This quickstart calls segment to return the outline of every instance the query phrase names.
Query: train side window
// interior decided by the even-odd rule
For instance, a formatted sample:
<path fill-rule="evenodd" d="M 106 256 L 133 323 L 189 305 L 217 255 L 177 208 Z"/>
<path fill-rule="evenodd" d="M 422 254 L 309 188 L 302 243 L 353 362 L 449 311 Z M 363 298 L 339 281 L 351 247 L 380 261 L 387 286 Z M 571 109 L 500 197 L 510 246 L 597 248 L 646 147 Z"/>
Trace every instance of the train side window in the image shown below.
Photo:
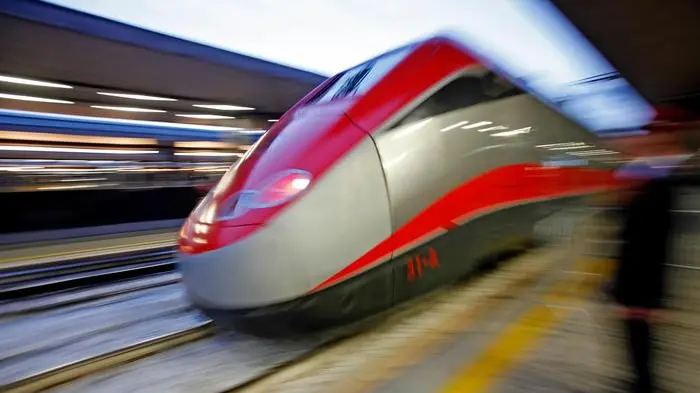
<path fill-rule="evenodd" d="M 393 126 L 397 127 L 417 122 L 429 117 L 436 116 L 456 110 L 462 109 L 482 103 L 501 99 L 523 93 L 503 78 L 492 72 L 488 72 L 482 76 L 468 75 L 462 76 L 442 87 L 402 119 Z"/>

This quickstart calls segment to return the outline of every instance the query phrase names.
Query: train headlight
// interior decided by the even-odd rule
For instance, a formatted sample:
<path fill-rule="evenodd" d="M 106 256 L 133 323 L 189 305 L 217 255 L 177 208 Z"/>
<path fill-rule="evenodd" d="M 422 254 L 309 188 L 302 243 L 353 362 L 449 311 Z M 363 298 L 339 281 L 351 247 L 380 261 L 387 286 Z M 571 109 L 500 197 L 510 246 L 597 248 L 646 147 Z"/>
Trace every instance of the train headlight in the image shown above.
<path fill-rule="evenodd" d="M 308 188 L 313 178 L 309 172 L 293 169 L 295 170 L 287 170 L 277 174 L 267 181 L 263 186 L 256 190 L 249 189 L 243 190 L 233 196 L 217 210 L 217 220 L 225 220 L 239 217 L 251 210 L 266 208 L 277 206 L 289 201 L 297 196 Z"/>
<path fill-rule="evenodd" d="M 285 202 L 293 198 L 306 189 L 311 184 L 311 176 L 308 172 L 299 170 L 290 170 L 281 173 L 275 176 L 267 183 L 261 189 L 257 194 L 255 205 L 257 208 L 261 208 L 275 206 Z"/>
<path fill-rule="evenodd" d="M 213 202 L 213 197 L 211 192 L 200 201 L 192 212 L 190 216 L 195 222 L 200 222 L 211 223 L 213 218 L 212 216 Z"/>

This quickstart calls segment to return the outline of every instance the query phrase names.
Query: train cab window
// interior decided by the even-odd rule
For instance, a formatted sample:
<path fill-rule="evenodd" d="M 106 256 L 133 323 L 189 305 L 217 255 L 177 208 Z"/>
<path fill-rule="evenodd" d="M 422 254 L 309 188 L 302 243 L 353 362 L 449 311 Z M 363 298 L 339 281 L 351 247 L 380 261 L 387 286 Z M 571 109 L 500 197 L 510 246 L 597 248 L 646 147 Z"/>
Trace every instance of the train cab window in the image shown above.
<path fill-rule="evenodd" d="M 522 91 L 502 77 L 490 71 L 480 75 L 464 75 L 442 87 L 397 123 L 394 127 L 414 123 L 429 117 L 436 116 L 456 110 L 462 109 L 482 103 L 498 100 L 515 95 L 522 94 Z"/>
<path fill-rule="evenodd" d="M 336 77 L 335 81 L 308 102 L 310 103 L 321 103 L 363 94 L 378 82 L 385 75 L 399 63 L 411 50 L 413 45 L 407 47 L 401 48 L 366 62 L 343 73 Z"/>

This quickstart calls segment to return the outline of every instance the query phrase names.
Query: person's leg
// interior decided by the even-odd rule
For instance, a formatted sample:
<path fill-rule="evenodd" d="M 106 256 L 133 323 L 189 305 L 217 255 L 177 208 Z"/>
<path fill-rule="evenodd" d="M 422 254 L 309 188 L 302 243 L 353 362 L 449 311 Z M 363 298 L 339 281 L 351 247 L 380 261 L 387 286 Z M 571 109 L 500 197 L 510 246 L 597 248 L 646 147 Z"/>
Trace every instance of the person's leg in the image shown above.
<path fill-rule="evenodd" d="M 653 378 L 651 370 L 652 348 L 652 337 L 651 326 L 647 321 L 639 319 L 627 319 L 626 324 L 628 340 L 628 348 L 634 379 L 632 393 L 654 393 Z"/>

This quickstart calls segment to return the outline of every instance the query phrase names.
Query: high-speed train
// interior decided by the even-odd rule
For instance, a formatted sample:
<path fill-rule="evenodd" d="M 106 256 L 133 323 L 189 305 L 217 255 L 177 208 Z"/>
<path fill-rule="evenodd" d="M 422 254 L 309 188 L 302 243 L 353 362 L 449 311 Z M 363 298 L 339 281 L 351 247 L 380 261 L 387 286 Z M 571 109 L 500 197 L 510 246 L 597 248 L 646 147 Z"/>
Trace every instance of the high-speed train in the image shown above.
<path fill-rule="evenodd" d="M 179 235 L 180 267 L 188 294 L 194 304 L 221 325 L 273 326 L 291 330 L 314 328 L 359 318 L 385 309 L 470 273 L 487 257 L 532 238 L 534 223 L 569 202 L 610 188 L 615 182 L 610 169 L 592 161 L 616 152 L 606 149 L 599 139 L 478 61 L 459 41 L 439 36 L 396 49 L 329 78 L 292 107 L 224 176 L 188 218 Z"/>

